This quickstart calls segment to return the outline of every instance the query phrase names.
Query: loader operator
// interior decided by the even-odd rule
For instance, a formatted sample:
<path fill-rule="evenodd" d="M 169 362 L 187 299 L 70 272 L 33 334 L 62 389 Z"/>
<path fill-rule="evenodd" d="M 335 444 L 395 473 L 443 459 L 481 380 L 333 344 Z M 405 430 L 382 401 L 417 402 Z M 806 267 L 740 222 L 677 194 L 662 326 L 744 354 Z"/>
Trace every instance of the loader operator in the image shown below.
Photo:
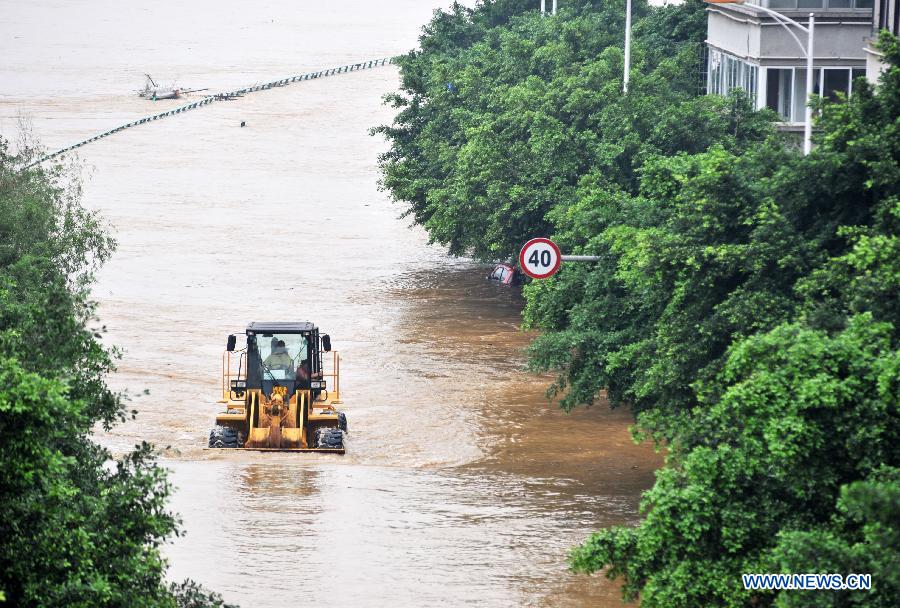
<path fill-rule="evenodd" d="M 293 371 L 293 361 L 290 355 L 287 351 L 284 340 L 278 340 L 273 347 L 271 354 L 264 361 L 265 366 L 272 370 L 278 369 L 287 372 Z"/>
<path fill-rule="evenodd" d="M 305 359 L 297 366 L 295 380 L 299 382 L 302 387 L 307 388 L 309 387 L 310 376 L 309 369 L 309 363 L 308 359 Z"/>

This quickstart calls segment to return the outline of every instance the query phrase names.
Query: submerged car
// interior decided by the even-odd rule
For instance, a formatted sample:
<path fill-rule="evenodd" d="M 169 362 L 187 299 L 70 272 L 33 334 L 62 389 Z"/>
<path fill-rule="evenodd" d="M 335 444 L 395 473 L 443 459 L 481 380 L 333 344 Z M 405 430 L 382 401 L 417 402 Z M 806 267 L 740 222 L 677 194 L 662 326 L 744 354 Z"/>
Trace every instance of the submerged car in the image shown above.
<path fill-rule="evenodd" d="M 500 284 L 510 286 L 518 286 L 524 283 L 524 275 L 512 265 L 504 263 L 500 263 L 494 267 L 492 271 L 487 277 L 489 280 L 496 281 Z"/>

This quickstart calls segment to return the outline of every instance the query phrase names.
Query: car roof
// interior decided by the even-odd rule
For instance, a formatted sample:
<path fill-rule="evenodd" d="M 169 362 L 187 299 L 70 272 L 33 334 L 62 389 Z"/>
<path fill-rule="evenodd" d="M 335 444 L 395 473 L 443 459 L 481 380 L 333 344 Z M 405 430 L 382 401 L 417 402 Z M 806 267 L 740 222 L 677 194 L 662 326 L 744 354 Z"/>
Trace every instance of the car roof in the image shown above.
<path fill-rule="evenodd" d="M 296 333 L 307 332 L 317 329 L 313 323 L 306 321 L 294 321 L 292 322 L 253 322 L 249 323 L 246 329 L 248 335 L 252 333 Z"/>

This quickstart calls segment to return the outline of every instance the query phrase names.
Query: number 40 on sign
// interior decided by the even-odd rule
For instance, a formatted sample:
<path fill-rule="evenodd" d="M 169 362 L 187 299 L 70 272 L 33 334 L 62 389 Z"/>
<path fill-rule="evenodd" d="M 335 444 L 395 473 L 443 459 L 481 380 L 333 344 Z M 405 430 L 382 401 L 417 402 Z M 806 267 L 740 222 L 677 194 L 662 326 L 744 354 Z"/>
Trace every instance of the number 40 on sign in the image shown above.
<path fill-rule="evenodd" d="M 519 255 L 519 266 L 526 275 L 536 279 L 545 279 L 555 274 L 559 269 L 562 261 L 585 262 L 594 262 L 599 260 L 599 256 L 579 255 L 562 255 L 558 246 L 548 238 L 540 237 L 529 240 L 522 248 Z"/>
<path fill-rule="evenodd" d="M 559 247 L 549 239 L 541 237 L 529 240 L 522 248 L 519 255 L 519 263 L 522 270 L 526 275 L 536 279 L 547 279 L 558 271 L 562 260 L 562 256 Z"/>

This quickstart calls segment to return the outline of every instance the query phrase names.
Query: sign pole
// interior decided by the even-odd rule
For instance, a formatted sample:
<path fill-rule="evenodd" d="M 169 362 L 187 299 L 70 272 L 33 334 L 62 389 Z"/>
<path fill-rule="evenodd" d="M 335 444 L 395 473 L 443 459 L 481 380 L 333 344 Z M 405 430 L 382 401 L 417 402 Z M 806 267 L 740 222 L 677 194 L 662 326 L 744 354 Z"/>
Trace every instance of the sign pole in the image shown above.
<path fill-rule="evenodd" d="M 561 260 L 565 262 L 596 262 L 601 260 L 600 256 L 582 255 L 562 255 Z"/>

